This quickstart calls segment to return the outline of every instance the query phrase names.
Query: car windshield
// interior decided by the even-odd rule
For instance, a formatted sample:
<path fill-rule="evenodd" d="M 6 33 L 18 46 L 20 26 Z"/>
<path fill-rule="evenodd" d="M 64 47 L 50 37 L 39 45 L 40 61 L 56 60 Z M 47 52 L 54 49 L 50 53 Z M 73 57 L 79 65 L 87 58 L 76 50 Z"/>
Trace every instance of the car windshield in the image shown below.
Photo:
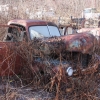
<path fill-rule="evenodd" d="M 29 26 L 30 37 L 32 41 L 34 38 L 42 38 L 47 37 L 60 36 L 60 34 L 58 28 L 55 26 L 31 26 L 30 28 Z"/>

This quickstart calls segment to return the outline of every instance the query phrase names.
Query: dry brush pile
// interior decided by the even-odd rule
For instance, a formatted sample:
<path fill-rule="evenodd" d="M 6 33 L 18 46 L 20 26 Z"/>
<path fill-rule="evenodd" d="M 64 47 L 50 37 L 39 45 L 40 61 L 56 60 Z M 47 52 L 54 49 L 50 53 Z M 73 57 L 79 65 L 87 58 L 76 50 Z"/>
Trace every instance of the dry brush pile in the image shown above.
<path fill-rule="evenodd" d="M 86 70 L 81 71 L 80 58 L 76 57 L 76 59 L 71 58 L 71 53 L 70 55 L 65 53 L 65 49 L 64 48 L 62 52 L 63 45 L 64 46 L 62 41 L 56 38 L 55 37 L 55 42 L 51 43 L 50 42 L 48 46 L 48 43 L 44 42 L 45 40 L 42 42 L 39 40 L 35 39 L 35 40 L 31 42 L 27 42 L 23 41 L 20 45 L 16 43 L 16 46 L 11 48 L 14 48 L 16 54 L 21 56 L 24 60 L 20 76 L 15 74 L 15 78 L 11 78 L 11 80 L 15 80 L 12 82 L 10 82 L 10 76 L 6 79 L 8 79 L 6 87 L 2 90 L 5 91 L 6 91 L 4 96 L 2 100 L 4 100 L 4 98 L 5 96 L 6 100 L 14 100 L 16 97 L 17 99 L 15 100 L 20 100 L 18 98 L 22 98 L 23 95 L 20 96 L 17 92 L 21 90 L 19 89 L 24 89 L 28 87 L 29 86 L 31 86 L 31 91 L 36 91 L 41 90 L 46 92 L 40 92 L 45 94 L 49 93 L 50 94 L 51 93 L 52 95 L 43 95 L 40 97 L 38 96 L 37 98 L 41 100 L 65 100 L 67 99 L 70 100 L 99 100 L 100 98 L 99 99 L 100 92 L 98 92 L 98 87 L 100 87 L 100 70 L 98 66 L 100 58 L 98 57 L 99 53 L 97 49 L 96 50 L 92 57 L 92 59 L 89 64 L 88 67 L 90 67 Z M 76 72 L 72 77 L 68 77 L 62 69 L 64 64 L 62 63 L 69 63 L 67 60 L 68 60 L 71 59 L 70 62 L 71 60 L 70 64 L 71 64 L 75 65 L 75 61 L 77 61 L 76 68 L 77 68 Z M 58 65 L 59 67 L 59 71 L 54 73 L 52 73 L 52 68 L 54 65 Z M 11 85 L 8 84 L 13 83 L 16 88 L 12 87 L 10 88 Z M 28 100 L 30 99 L 24 96 L 22 100 Z M 91 69 L 88 69 L 92 66 L 95 66 Z M 64 59 L 64 55 L 68 57 Z M 58 51 L 58 47 L 60 48 Z M 44 97 L 46 96 L 46 99 Z"/>

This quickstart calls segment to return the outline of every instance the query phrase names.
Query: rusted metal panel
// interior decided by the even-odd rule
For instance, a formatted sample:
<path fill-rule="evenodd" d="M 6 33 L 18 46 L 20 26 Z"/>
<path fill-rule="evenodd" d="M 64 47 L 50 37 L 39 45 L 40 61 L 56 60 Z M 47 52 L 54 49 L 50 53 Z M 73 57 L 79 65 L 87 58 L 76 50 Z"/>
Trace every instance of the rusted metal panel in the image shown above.
<path fill-rule="evenodd" d="M 0 76 L 10 75 L 17 74 L 20 72 L 20 68 L 22 67 L 22 63 L 23 61 L 21 56 L 16 53 L 15 43 L 11 42 L 0 42 Z"/>
<path fill-rule="evenodd" d="M 8 27 L 17 28 L 19 32 L 21 31 L 19 27 L 11 25 L 0 24 L 0 27 Z"/>
<path fill-rule="evenodd" d="M 83 32 L 88 34 L 89 33 L 93 35 L 97 41 L 97 45 L 100 45 L 100 28 L 83 28 L 77 31 L 80 32 L 78 33 Z"/>
<path fill-rule="evenodd" d="M 62 38 L 64 41 L 66 45 L 66 50 L 73 52 L 77 52 L 88 53 L 93 49 L 95 42 L 96 44 L 96 40 L 95 37 L 91 34 L 85 33 L 82 33 L 78 34 L 74 34 L 66 36 L 63 36 Z"/>
<path fill-rule="evenodd" d="M 19 20 L 15 19 L 17 20 L 12 20 L 8 22 L 8 25 L 13 24 L 21 25 L 25 27 L 29 27 L 28 28 L 31 26 L 40 25 L 50 25 L 55 26 L 57 25 L 51 22 L 44 21 L 40 20 L 23 20 L 17 19 Z"/>

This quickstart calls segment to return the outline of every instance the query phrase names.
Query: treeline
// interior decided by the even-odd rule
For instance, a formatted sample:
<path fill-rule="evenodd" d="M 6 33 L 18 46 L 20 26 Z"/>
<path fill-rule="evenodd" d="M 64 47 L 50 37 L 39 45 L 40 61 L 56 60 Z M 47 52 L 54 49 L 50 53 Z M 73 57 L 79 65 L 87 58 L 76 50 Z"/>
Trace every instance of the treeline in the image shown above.
<path fill-rule="evenodd" d="M 62 0 L 64 1 L 58 0 L 0 0 L 0 4 L 2 5 L 7 4 L 9 4 L 14 7 L 15 6 L 19 7 L 17 8 L 17 12 L 15 15 L 15 11 L 10 11 L 9 10 L 9 14 L 8 17 L 13 18 L 28 18 L 28 14 L 26 14 L 27 7 L 30 14 L 31 13 L 33 12 L 34 13 L 40 10 L 42 11 L 42 10 L 46 9 L 46 11 L 48 11 L 52 8 L 55 14 L 55 16 L 64 17 L 68 17 L 72 16 L 79 17 L 81 14 L 83 9 L 85 8 L 96 7 L 99 12 L 100 10 L 100 0 Z M 11 9 L 12 10 L 12 6 Z"/>

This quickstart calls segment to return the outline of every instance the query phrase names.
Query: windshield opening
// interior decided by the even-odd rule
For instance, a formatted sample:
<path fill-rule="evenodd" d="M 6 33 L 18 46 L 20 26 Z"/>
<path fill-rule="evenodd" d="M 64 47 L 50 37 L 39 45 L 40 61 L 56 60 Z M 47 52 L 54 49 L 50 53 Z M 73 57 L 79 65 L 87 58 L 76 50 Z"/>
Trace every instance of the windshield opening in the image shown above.
<path fill-rule="evenodd" d="M 32 41 L 34 38 L 42 38 L 47 37 L 60 36 L 60 34 L 58 28 L 55 26 L 31 26 L 30 28 L 29 26 L 30 37 Z"/>

